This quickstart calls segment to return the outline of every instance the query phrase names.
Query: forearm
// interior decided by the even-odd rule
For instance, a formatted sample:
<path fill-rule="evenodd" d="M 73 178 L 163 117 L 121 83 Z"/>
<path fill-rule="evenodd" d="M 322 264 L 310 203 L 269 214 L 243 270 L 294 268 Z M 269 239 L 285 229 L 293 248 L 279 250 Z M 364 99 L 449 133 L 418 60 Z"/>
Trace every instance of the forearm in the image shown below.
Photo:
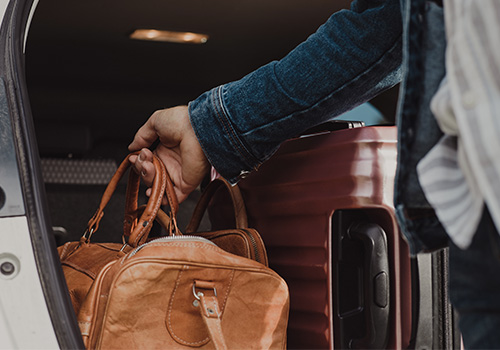
<path fill-rule="evenodd" d="M 352 9 L 336 13 L 314 34 L 280 61 L 271 62 L 238 81 L 227 84 L 209 91 L 190 103 L 189 110 L 192 125 L 209 160 L 223 176 L 235 183 L 240 172 L 254 169 L 272 154 L 279 144 L 310 127 L 344 112 L 369 99 L 399 81 L 399 68 L 401 61 L 401 15 L 398 0 L 388 0 L 382 3 L 378 1 L 359 1 L 354 3 Z"/>

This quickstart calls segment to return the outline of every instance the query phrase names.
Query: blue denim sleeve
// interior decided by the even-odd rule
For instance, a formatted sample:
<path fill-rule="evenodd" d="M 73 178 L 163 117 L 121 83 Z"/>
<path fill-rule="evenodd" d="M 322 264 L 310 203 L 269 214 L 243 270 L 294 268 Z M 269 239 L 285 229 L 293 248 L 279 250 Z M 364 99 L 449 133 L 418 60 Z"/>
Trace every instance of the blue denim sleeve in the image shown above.
<path fill-rule="evenodd" d="M 192 126 L 209 161 L 222 176 L 234 184 L 243 175 L 258 168 L 261 163 L 271 156 L 282 142 L 298 135 L 307 129 L 353 108 L 399 82 L 402 51 L 401 40 L 402 30 L 400 0 L 358 0 L 353 2 L 350 10 L 343 10 L 336 13 L 312 35 L 280 61 L 274 61 L 258 69 L 239 80 L 215 88 L 203 94 L 189 104 L 189 113 Z"/>

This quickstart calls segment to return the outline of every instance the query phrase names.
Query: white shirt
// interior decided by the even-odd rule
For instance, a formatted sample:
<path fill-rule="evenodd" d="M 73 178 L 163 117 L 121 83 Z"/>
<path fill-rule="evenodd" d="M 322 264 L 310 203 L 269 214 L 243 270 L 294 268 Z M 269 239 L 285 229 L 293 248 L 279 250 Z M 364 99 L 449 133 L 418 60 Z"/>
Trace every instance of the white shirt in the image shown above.
<path fill-rule="evenodd" d="M 446 76 L 431 103 L 431 108 L 444 135 L 440 141 L 420 162 L 417 168 L 420 183 L 429 202 L 434 208 L 439 219 L 456 245 L 462 248 L 468 247 L 471 242 L 482 214 L 484 204 L 487 205 L 498 231 L 500 227 L 500 0 L 444 0 L 444 8 L 447 40 L 446 57 Z"/>

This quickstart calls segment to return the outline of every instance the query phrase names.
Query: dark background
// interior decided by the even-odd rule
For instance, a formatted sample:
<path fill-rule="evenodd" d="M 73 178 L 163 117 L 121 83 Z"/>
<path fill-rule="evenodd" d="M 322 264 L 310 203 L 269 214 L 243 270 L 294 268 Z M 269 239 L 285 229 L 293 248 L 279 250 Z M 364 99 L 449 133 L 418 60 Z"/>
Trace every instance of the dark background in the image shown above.
<path fill-rule="evenodd" d="M 332 13 L 349 6 L 350 1 L 244 0 L 233 1 L 219 0 L 212 1 L 198 0 L 171 1 L 165 0 L 88 0 L 84 1 L 66 0 L 40 0 L 29 32 L 26 50 L 26 68 L 31 104 L 39 137 L 42 154 L 63 156 L 67 153 L 92 157 L 111 155 L 125 149 L 137 129 L 155 110 L 189 102 L 203 92 L 217 85 L 237 79 L 266 63 L 280 58 L 315 31 Z M 150 28 L 198 32 L 210 35 L 208 42 L 202 45 L 149 42 L 128 39 L 128 35 L 137 28 Z"/>

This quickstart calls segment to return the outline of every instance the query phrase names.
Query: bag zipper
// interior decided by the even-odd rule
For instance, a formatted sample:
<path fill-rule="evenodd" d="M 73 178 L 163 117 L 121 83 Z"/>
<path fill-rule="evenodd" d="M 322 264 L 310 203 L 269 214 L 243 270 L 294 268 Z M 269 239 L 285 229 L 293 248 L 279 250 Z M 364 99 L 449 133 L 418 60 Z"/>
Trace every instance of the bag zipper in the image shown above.
<path fill-rule="evenodd" d="M 257 243 L 254 236 L 246 230 L 245 229 L 241 229 L 250 239 L 254 252 L 256 261 L 262 263 L 259 252 L 257 247 Z"/>
<path fill-rule="evenodd" d="M 217 246 L 217 245 L 209 240 L 202 237 L 191 235 L 178 235 L 176 236 L 170 236 L 157 238 L 141 245 L 139 246 L 129 253 L 127 259 L 132 257 L 138 252 L 142 249 L 149 244 L 153 243 L 164 242 L 180 241 L 197 242 L 208 243 Z"/>

